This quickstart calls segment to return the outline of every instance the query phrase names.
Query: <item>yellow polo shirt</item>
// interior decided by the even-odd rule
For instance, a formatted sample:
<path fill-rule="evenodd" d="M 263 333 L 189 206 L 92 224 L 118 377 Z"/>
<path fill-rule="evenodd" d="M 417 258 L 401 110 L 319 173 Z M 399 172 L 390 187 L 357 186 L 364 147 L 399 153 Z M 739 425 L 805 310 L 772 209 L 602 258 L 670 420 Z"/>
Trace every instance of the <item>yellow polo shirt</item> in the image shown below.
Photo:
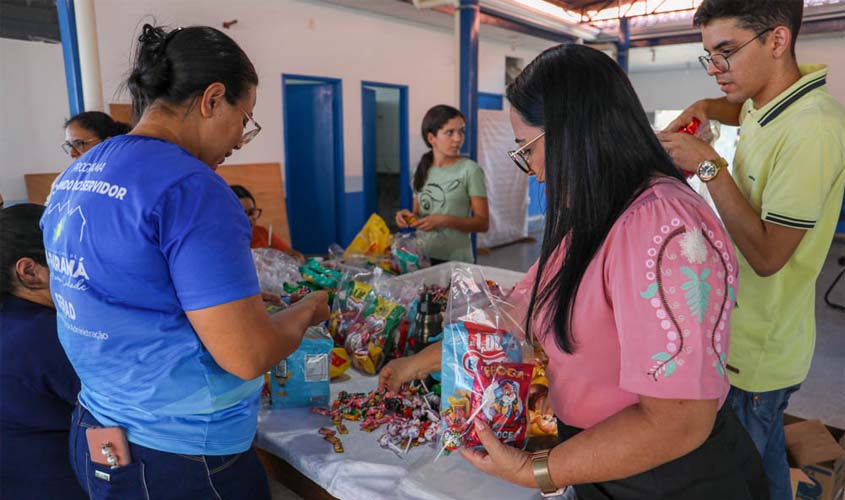
<path fill-rule="evenodd" d="M 804 237 L 791 258 L 778 273 L 766 278 L 758 276 L 738 249 L 739 273 L 737 304 L 732 316 L 728 371 L 732 385 L 744 390 L 758 392 L 780 389 L 803 382 L 809 370 L 815 346 L 815 283 L 829 249 L 841 208 L 845 181 L 845 110 L 829 93 L 826 86 L 827 67 L 822 65 L 802 65 L 800 80 L 758 111 L 750 100 L 745 103 L 740 116 L 740 137 L 733 163 L 733 177 L 744 196 L 764 221 L 806 230 Z"/>

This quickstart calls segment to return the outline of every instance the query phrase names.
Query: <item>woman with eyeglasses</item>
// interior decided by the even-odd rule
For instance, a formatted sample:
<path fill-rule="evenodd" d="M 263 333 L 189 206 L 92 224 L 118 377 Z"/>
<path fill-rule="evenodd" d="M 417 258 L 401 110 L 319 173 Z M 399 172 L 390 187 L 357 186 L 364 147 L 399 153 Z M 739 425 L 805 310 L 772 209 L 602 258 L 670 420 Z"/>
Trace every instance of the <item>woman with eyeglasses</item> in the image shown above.
<path fill-rule="evenodd" d="M 137 124 L 129 134 L 110 138 L 69 166 L 56 180 L 42 223 L 60 340 L 83 385 L 70 436 L 72 463 L 79 482 L 91 498 L 191 498 L 270 499 L 268 481 L 252 446 L 264 373 L 298 347 L 307 327 L 328 319 L 327 294 L 315 293 L 272 318 L 265 312 L 249 247 L 250 225 L 236 196 L 215 170 L 226 158 L 252 140 L 260 130 L 253 118 L 258 78 L 250 59 L 232 39 L 214 28 L 197 26 L 169 31 L 146 24 L 139 39 L 128 83 Z"/>
<path fill-rule="evenodd" d="M 252 238 L 250 244 L 250 248 L 272 248 L 282 252 L 292 257 L 301 263 L 305 263 L 305 258 L 303 254 L 293 249 L 276 234 L 272 234 L 267 228 L 257 223 L 262 213 L 262 209 L 257 207 L 255 199 L 251 192 L 241 185 L 232 185 L 231 188 L 238 198 L 250 223 L 252 230 Z"/>
<path fill-rule="evenodd" d="M 634 499 L 767 499 L 769 494 L 760 458 L 753 444 L 725 401 L 729 387 L 726 371 L 730 316 L 737 285 L 737 261 L 728 235 L 709 206 L 686 184 L 653 133 L 643 109 L 625 73 L 607 54 L 576 44 L 550 48 L 535 59 L 507 89 L 513 131 L 521 150 L 511 155 L 546 185 L 547 205 L 545 232 L 540 258 L 511 295 L 527 332 L 548 354 L 549 399 L 559 421 L 559 445 L 533 454 L 500 444 L 489 425 L 478 418 L 473 421 L 485 450 L 461 450 L 463 457 L 484 472 L 553 497 L 573 484 L 579 500 Z M 394 361 L 384 368 L 379 383 L 390 388 L 440 368 L 439 346 L 433 346 L 412 357 Z"/>
<path fill-rule="evenodd" d="M 113 120 L 109 115 L 98 111 L 88 111 L 77 114 L 66 121 L 64 125 L 65 133 L 65 141 L 62 145 L 62 150 L 72 158 L 76 159 L 98 144 L 112 137 L 125 134 L 130 131 L 130 126 L 124 123 Z"/>
<path fill-rule="evenodd" d="M 450 106 L 438 105 L 427 111 L 422 123 L 422 138 L 430 150 L 422 156 L 415 172 L 413 182 L 414 195 L 412 211 L 404 209 L 396 213 L 395 222 L 399 228 L 413 228 L 417 230 L 423 253 L 429 256 L 433 265 L 448 261 L 474 262 L 470 234 L 487 232 L 489 226 L 489 212 L 483 172 L 476 162 L 459 155 L 464 139 L 465 120 L 460 111 Z"/>

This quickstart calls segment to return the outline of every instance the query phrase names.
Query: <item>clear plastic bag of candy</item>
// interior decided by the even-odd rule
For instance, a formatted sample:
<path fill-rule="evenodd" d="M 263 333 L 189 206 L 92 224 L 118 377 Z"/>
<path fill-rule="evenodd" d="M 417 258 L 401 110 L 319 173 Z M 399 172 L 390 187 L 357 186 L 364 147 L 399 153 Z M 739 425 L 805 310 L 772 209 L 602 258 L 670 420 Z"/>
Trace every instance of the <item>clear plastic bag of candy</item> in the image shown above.
<path fill-rule="evenodd" d="M 475 418 L 486 420 L 501 442 L 520 448 L 525 446 L 528 424 L 528 395 L 533 373 L 533 347 L 526 341 L 521 319 L 514 316 L 514 307 L 504 298 L 492 292 L 480 269 L 467 266 L 458 266 L 453 271 L 443 337 L 441 368 L 442 388 L 441 411 L 443 434 L 441 440 L 442 453 L 448 453 L 462 446 L 476 446 L 480 444 L 471 424 Z"/>
<path fill-rule="evenodd" d="M 410 233 L 399 233 L 395 234 L 391 246 L 391 250 L 393 269 L 397 274 L 405 274 L 416 271 L 430 266 L 430 261 L 428 257 L 424 256 L 417 242 L 417 232 Z"/>
<path fill-rule="evenodd" d="M 261 290 L 276 295 L 281 295 L 285 292 L 283 288 L 285 283 L 295 283 L 302 280 L 302 276 L 299 270 L 300 264 L 292 257 L 278 250 L 271 248 L 257 248 L 252 250 L 252 255 L 258 277 Z"/>
<path fill-rule="evenodd" d="M 361 317 L 372 312 L 375 306 L 375 293 L 372 283 L 374 273 L 367 271 L 353 273 L 345 273 L 340 281 L 332 306 L 329 323 L 329 330 L 336 344 L 340 346 L 344 345 L 350 329 Z"/>

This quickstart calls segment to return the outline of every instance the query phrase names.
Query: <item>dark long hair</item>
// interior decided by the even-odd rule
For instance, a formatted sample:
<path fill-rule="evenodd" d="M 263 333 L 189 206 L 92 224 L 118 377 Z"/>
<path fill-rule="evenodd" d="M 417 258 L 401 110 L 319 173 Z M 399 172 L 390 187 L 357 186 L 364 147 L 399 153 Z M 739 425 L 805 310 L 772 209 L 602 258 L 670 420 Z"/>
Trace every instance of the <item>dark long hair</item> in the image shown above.
<path fill-rule="evenodd" d="M 44 206 L 35 204 L 18 204 L 0 210 L 0 255 L 0 299 L 14 291 L 15 264 L 22 258 L 29 257 L 39 264 L 46 267 L 47 265 L 42 233 L 39 224 L 40 219 L 44 211 Z"/>
<path fill-rule="evenodd" d="M 256 205 L 256 200 L 249 190 L 247 190 L 244 186 L 240 185 L 231 185 L 230 187 L 239 199 L 250 199 Z"/>
<path fill-rule="evenodd" d="M 437 105 L 428 110 L 423 119 L 421 129 L 423 140 L 430 149 L 431 145 L 428 140 L 428 134 L 430 133 L 436 136 L 437 132 L 450 120 L 456 117 L 464 118 L 464 115 L 457 109 L 451 106 L 445 105 Z M 435 158 L 431 149 L 422 156 L 415 172 L 413 183 L 413 189 L 417 192 L 421 191 L 426 182 L 429 171 Z"/>
<path fill-rule="evenodd" d="M 212 83 L 219 82 L 225 85 L 226 91 L 225 98 L 231 104 L 235 104 L 250 87 L 258 85 L 258 77 L 252 62 L 234 40 L 215 28 L 200 26 L 181 28 L 166 32 L 163 28 L 145 24 L 138 40 L 133 68 L 126 83 L 132 97 L 133 120 L 137 121 L 149 105 L 158 100 L 173 104 L 179 104 L 190 98 L 200 95 Z"/>
<path fill-rule="evenodd" d="M 64 129 L 72 124 L 76 124 L 81 127 L 92 132 L 102 141 L 108 138 L 128 133 L 130 130 L 130 126 L 124 122 L 115 121 L 112 117 L 105 113 L 97 111 L 87 111 L 78 114 L 68 119 L 64 124 Z"/>
<path fill-rule="evenodd" d="M 544 331 L 553 330 L 558 346 L 567 353 L 573 353 L 575 347 L 571 332 L 572 309 L 584 273 L 617 219 L 654 177 L 663 176 L 684 180 L 658 141 L 630 82 L 616 62 L 600 51 L 581 45 L 562 45 L 548 49 L 531 62 L 507 89 L 507 99 L 525 122 L 545 131 L 545 170 L 547 201 L 545 232 L 538 268 L 542 270 L 566 237 L 565 256 L 561 270 L 552 274 L 547 286 L 539 286 L 547 275 L 540 270 L 534 284 L 527 317 L 532 319 L 535 309 L 550 311 L 546 324 L 538 325 Z"/>

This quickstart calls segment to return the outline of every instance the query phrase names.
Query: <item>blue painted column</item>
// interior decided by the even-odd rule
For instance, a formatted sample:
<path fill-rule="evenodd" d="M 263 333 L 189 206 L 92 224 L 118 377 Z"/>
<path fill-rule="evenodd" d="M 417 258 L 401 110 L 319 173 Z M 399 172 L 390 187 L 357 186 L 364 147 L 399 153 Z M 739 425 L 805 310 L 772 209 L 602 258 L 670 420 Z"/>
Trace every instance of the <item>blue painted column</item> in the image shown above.
<path fill-rule="evenodd" d="M 57 0 L 56 4 L 66 79 L 70 116 L 73 116 L 85 110 L 84 104 L 77 35 L 77 30 L 74 9 L 74 0 Z"/>
<path fill-rule="evenodd" d="M 456 12 L 459 17 L 460 45 L 460 58 L 459 62 L 460 74 L 459 94 L 460 108 L 466 119 L 466 128 L 465 139 L 462 153 L 472 159 L 477 161 L 478 119 L 478 41 L 480 21 L 480 13 L 479 0 L 461 0 Z"/>
<path fill-rule="evenodd" d="M 625 16 L 619 19 L 619 40 L 617 43 L 617 61 L 624 72 L 628 74 L 629 66 L 630 32 L 629 21 Z"/>

